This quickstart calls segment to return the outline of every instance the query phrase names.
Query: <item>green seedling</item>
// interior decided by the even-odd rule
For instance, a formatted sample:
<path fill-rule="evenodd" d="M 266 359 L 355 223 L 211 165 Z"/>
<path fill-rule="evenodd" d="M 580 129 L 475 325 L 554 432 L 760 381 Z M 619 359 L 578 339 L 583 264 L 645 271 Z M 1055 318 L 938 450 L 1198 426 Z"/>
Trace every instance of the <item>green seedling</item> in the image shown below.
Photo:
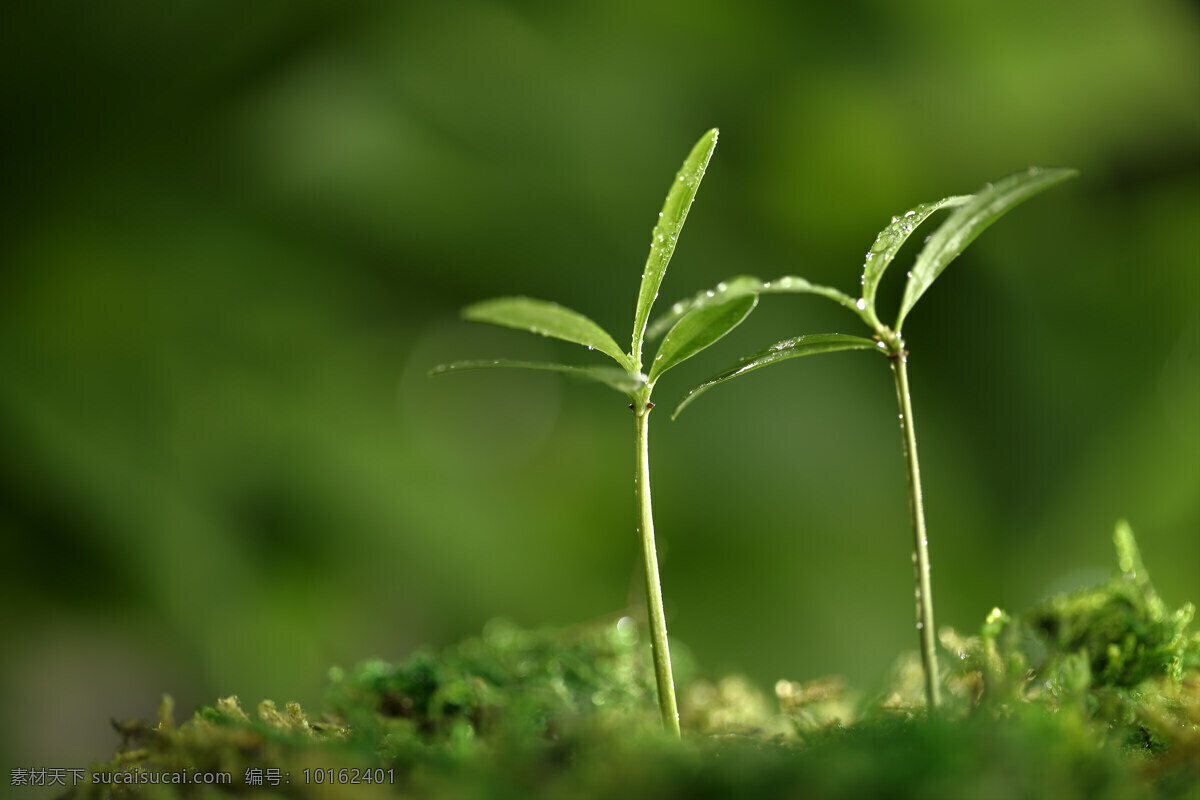
<path fill-rule="evenodd" d="M 697 142 L 672 183 L 654 229 L 637 299 L 630 352 L 623 352 L 610 335 L 588 317 L 557 304 L 525 297 L 507 297 L 488 300 L 465 308 L 464 319 L 530 331 L 537 334 L 576 343 L 609 356 L 617 366 L 584 366 L 504 360 L 462 361 L 435 367 L 431 375 L 477 368 L 506 367 L 558 371 L 606 385 L 628 396 L 635 421 L 635 493 L 645 572 L 646 595 L 660 711 L 664 726 L 678 737 L 680 732 L 654 537 L 648 453 L 648 422 L 654 385 L 665 372 L 719 340 L 744 320 L 757 304 L 757 295 L 743 294 L 719 303 L 706 303 L 674 319 L 648 370 L 643 372 L 642 355 L 648 318 L 687 216 L 717 141 L 718 130 L 712 129 Z"/>
<path fill-rule="evenodd" d="M 741 359 L 738 363 L 708 379 L 685 396 L 673 413 L 673 417 L 713 386 L 765 366 L 801 356 L 844 350 L 873 350 L 887 357 L 894 375 L 909 483 L 916 580 L 917 620 L 928 707 L 935 710 L 940 702 L 940 685 L 935 654 L 935 640 L 928 546 L 915 428 L 907 368 L 909 354 L 901 330 L 910 310 L 947 266 L 987 227 L 1021 202 L 1075 174 L 1074 170 L 1031 168 L 987 186 L 974 195 L 949 197 L 937 202 L 920 205 L 894 218 L 880 233 L 865 257 L 861 283 L 861 297 L 856 299 L 834 288 L 811 284 L 802 278 L 789 275 L 767 283 L 751 276 L 739 276 L 674 307 L 650 328 L 650 336 L 658 335 L 679 320 L 710 306 L 730 303 L 735 298 L 774 293 L 809 293 L 829 298 L 856 314 L 873 331 L 874 339 L 838 334 L 805 335 L 785 340 Z M 876 290 L 888 265 L 914 230 L 934 212 L 944 208 L 955 209 L 927 240 L 912 268 L 894 325 L 882 324 L 876 312 Z"/>

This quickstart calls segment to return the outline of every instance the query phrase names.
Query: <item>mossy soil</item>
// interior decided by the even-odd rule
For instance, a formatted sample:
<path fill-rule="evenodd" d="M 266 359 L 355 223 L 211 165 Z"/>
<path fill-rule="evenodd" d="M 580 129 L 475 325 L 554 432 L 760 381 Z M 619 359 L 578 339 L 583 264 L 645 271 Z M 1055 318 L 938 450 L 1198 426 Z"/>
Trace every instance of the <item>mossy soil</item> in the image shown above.
<path fill-rule="evenodd" d="M 121 748 L 110 762 L 92 769 L 121 771 L 137 783 L 81 783 L 63 796 L 75 799 L 110 798 L 320 797 L 325 798 L 864 798 L 1200 798 L 1200 634 L 1190 632 L 1193 606 L 1170 610 L 1154 592 L 1127 527 L 1117 527 L 1118 572 L 1102 587 L 1050 599 L 1020 615 L 994 610 L 972 636 L 941 630 L 945 704 L 933 718 L 925 713 L 919 658 L 900 658 L 891 687 L 876 696 L 861 696 L 833 677 L 805 682 L 779 681 L 768 695 L 739 678 L 681 680 L 682 742 L 665 735 L 658 720 L 650 652 L 642 628 L 627 616 L 562 630 L 527 631 L 499 621 L 442 654 L 418 654 L 401 664 L 367 661 L 350 670 L 331 669 L 325 712 L 317 718 L 291 703 L 281 710 L 267 700 L 250 709 L 227 697 L 177 726 L 167 697 L 156 722 L 120 723 Z M 180 771 L 229 773 L 227 786 L 169 783 Z"/>

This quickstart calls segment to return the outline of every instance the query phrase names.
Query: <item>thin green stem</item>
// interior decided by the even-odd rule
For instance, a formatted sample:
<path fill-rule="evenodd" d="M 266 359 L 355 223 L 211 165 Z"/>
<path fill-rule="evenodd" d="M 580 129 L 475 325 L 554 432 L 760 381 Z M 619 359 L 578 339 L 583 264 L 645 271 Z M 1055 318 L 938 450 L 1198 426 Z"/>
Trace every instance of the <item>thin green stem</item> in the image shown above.
<path fill-rule="evenodd" d="M 675 695 L 654 534 L 649 473 L 648 442 L 648 417 L 653 404 L 646 402 L 634 403 L 636 434 L 636 457 L 635 480 L 638 515 L 638 528 L 642 542 L 646 582 L 646 594 L 659 706 L 664 727 L 676 736 L 680 736 L 679 714 Z"/>
<path fill-rule="evenodd" d="M 908 472 L 914 539 L 914 563 L 916 575 L 916 612 L 928 707 L 931 713 L 940 706 L 940 682 L 936 656 L 928 542 L 924 515 L 921 482 L 914 420 L 907 373 L 907 353 L 900 338 L 896 335 L 891 359 L 896 385 Z"/>

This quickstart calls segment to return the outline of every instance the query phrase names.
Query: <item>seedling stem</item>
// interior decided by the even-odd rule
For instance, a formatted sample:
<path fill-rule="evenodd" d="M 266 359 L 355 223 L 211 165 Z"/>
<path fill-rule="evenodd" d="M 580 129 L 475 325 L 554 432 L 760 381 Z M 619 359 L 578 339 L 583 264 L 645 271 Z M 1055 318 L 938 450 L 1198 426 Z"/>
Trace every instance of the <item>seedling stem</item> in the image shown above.
<path fill-rule="evenodd" d="M 660 712 L 664 727 L 677 738 L 681 735 L 678 710 L 674 687 L 655 541 L 650 481 L 648 441 L 648 422 L 653 403 L 646 402 L 634 404 L 636 458 L 635 473 L 636 495 L 638 510 L 638 529 L 641 539 L 645 572 L 647 606 Z"/>
<path fill-rule="evenodd" d="M 940 705 L 940 684 L 936 653 L 929 556 L 915 427 L 907 371 L 907 353 L 903 348 L 903 341 L 897 336 L 894 340 L 899 348 L 891 352 L 891 364 L 895 379 L 909 483 L 914 542 L 914 563 L 916 583 L 916 612 L 928 707 L 932 711 Z"/>

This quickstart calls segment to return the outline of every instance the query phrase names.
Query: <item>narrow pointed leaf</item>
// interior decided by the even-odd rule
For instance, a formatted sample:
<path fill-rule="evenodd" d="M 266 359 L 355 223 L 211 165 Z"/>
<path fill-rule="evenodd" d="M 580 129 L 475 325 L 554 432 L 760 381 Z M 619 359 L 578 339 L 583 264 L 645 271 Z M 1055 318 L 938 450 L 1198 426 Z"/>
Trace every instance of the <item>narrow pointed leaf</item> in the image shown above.
<path fill-rule="evenodd" d="M 627 370 L 632 368 L 629 358 L 620 348 L 609 334 L 596 323 L 578 312 L 552 302 L 523 297 L 501 297 L 480 302 L 463 309 L 463 317 L 469 321 L 482 322 L 528 331 L 541 335 L 580 344 L 607 354 Z"/>
<path fill-rule="evenodd" d="M 880 232 L 865 258 L 862 279 L 862 297 L 867 307 L 874 313 L 877 287 L 886 269 L 911 233 L 934 212 L 943 208 L 961 206 L 973 198 L 969 195 L 948 197 L 933 203 L 921 204 L 899 216 L 893 217 L 891 223 Z"/>
<path fill-rule="evenodd" d="M 1074 169 L 1045 169 L 1036 167 L 1007 177 L 975 194 L 970 201 L 956 209 L 930 238 L 918 256 L 911 272 L 894 329 L 899 332 L 906 317 L 913 306 L 952 260 L 958 256 L 981 232 L 1014 207 L 1034 195 L 1077 174 Z"/>
<path fill-rule="evenodd" d="M 713 289 L 701 292 L 689 299 L 674 304 L 669 311 L 651 324 L 647 333 L 648 340 L 658 338 L 686 315 L 701 309 L 726 303 L 736 298 L 751 295 L 797 293 L 809 293 L 827 297 L 850 309 L 855 310 L 855 300 L 834 288 L 810 283 L 801 277 L 787 276 L 765 282 L 755 277 L 742 275 L 731 278 L 719 284 Z"/>
<path fill-rule="evenodd" d="M 644 333 L 650 313 L 687 216 L 717 141 L 718 130 L 714 128 L 706 133 L 696 144 L 678 172 L 669 190 L 653 231 L 650 250 L 645 266 L 640 287 L 634 322 L 631 351 L 635 365 L 640 366 Z"/>
<path fill-rule="evenodd" d="M 703 307 L 684 316 L 669 332 L 660 347 L 649 372 L 649 383 L 653 384 L 663 373 L 718 341 L 744 321 L 754 309 L 758 301 L 757 295 L 746 295 L 728 301 L 721 305 Z"/>
<path fill-rule="evenodd" d="M 616 390 L 628 394 L 639 390 L 646 384 L 646 376 L 629 372 L 613 367 L 585 367 L 545 362 L 531 362 L 503 359 L 458 361 L 434 367 L 429 373 L 430 377 L 470 370 L 492 368 L 512 368 L 560 372 L 576 378 L 600 382 Z"/>
<path fill-rule="evenodd" d="M 878 342 L 860 337 L 841 334 L 818 334 L 802 336 L 782 341 L 766 349 L 745 357 L 733 366 L 713 376 L 689 392 L 673 411 L 672 419 L 702 394 L 713 386 L 765 366 L 797 357 L 844 350 L 880 350 Z"/>

